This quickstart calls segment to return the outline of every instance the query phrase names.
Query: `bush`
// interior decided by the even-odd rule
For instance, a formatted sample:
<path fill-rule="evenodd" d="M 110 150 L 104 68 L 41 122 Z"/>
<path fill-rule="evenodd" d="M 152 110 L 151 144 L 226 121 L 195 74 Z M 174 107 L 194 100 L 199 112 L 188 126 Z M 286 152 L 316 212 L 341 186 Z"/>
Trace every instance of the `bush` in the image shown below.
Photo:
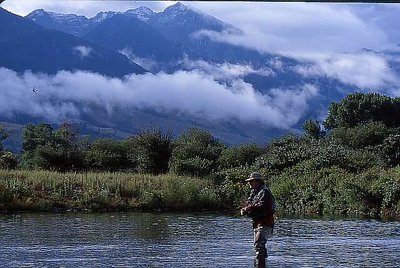
<path fill-rule="evenodd" d="M 248 185 L 241 183 L 236 183 L 232 181 L 228 180 L 227 180 L 222 183 L 221 183 L 219 188 L 218 189 L 218 199 L 222 206 L 223 206 L 227 209 L 232 210 L 232 209 L 237 210 L 239 210 L 239 208 L 244 206 L 245 202 L 246 201 L 249 194 L 250 189 L 249 189 Z"/>
<path fill-rule="evenodd" d="M 262 155 L 263 151 L 264 150 L 255 144 L 246 144 L 234 147 L 229 147 L 222 150 L 221 155 L 218 160 L 220 168 L 228 168 L 244 166 L 249 166 L 253 164 L 256 158 Z"/>
<path fill-rule="evenodd" d="M 389 127 L 400 127 L 400 98 L 392 98 L 376 93 L 354 93 L 347 96 L 338 103 L 333 102 L 329 107 L 328 115 L 323 124 L 326 128 L 331 129 L 342 127 L 348 128 L 374 121 L 383 123 Z"/>
<path fill-rule="evenodd" d="M 63 171 L 81 169 L 83 161 L 83 148 L 77 138 L 77 135 L 70 125 L 66 124 L 62 125 L 57 131 L 53 131 L 53 128 L 47 124 L 42 124 L 35 126 L 29 124 L 25 128 L 23 134 L 23 154 L 21 160 L 21 166 L 26 168 L 37 169 L 49 169 Z"/>
<path fill-rule="evenodd" d="M 387 166 L 392 167 L 396 166 L 400 164 L 400 134 L 391 134 L 384 140 L 381 148 L 382 152 L 382 156 L 383 160 Z"/>
<path fill-rule="evenodd" d="M 16 158 L 13 153 L 7 151 L 5 152 L 0 151 L 0 169 L 15 169 L 18 163 L 17 159 Z"/>
<path fill-rule="evenodd" d="M 381 163 L 380 158 L 378 153 L 373 150 L 365 149 L 358 149 L 358 150 L 350 148 L 335 142 L 331 140 L 323 140 L 313 145 L 312 150 L 310 153 L 310 163 L 313 163 L 315 170 L 323 168 L 332 167 L 336 166 L 349 171 L 355 172 L 359 172 L 365 169 L 370 167 L 379 165 Z"/>
<path fill-rule="evenodd" d="M 310 158 L 311 151 L 310 150 L 310 141 L 306 139 L 303 139 L 294 135 L 288 135 L 281 138 L 274 140 L 269 144 L 267 148 L 266 153 L 256 159 L 253 167 L 257 170 L 263 169 L 267 169 L 273 172 L 279 172 L 287 168 L 289 168 L 304 160 Z"/>
<path fill-rule="evenodd" d="M 358 174 L 354 174 L 337 167 L 324 168 L 316 170 L 308 168 L 307 161 L 299 164 L 292 168 L 278 175 L 272 177 L 270 181 L 270 188 L 276 199 L 278 205 L 279 211 L 291 213 L 346 214 L 364 215 L 374 217 L 398 215 L 399 211 L 400 189 L 400 169 L 383 170 L 375 167 L 364 171 Z"/>
<path fill-rule="evenodd" d="M 176 141 L 173 146 L 172 156 L 170 164 L 170 170 L 179 175 L 200 176 L 206 176 L 211 174 L 217 170 L 217 161 L 220 156 L 224 146 L 208 132 L 200 129 L 192 128 L 182 134 Z"/>
<path fill-rule="evenodd" d="M 329 136 L 329 139 L 342 145 L 350 147 L 354 149 L 362 149 L 366 147 L 373 147 L 382 144 L 385 138 L 390 134 L 391 130 L 385 126 L 382 122 L 368 122 L 368 123 L 360 125 L 350 128 L 340 127 L 332 130 Z"/>
<path fill-rule="evenodd" d="M 85 156 L 85 163 L 88 168 L 94 170 L 115 171 L 123 169 L 127 166 L 127 154 L 126 149 L 121 143 L 121 142 L 110 139 L 98 139 L 92 144 L 90 146 Z"/>
<path fill-rule="evenodd" d="M 172 154 L 172 138 L 170 132 L 164 133 L 160 130 L 148 130 L 150 131 L 143 132 L 126 140 L 124 144 L 127 149 L 128 158 L 131 167 L 135 167 L 139 173 L 163 174 L 168 172 L 170 159 Z"/>
<path fill-rule="evenodd" d="M 214 162 L 211 160 L 206 159 L 198 157 L 193 157 L 195 158 L 183 159 L 175 159 L 171 166 L 171 168 L 176 174 L 190 176 L 195 176 L 200 177 L 210 175 L 211 171 L 212 171 L 214 166 Z"/>

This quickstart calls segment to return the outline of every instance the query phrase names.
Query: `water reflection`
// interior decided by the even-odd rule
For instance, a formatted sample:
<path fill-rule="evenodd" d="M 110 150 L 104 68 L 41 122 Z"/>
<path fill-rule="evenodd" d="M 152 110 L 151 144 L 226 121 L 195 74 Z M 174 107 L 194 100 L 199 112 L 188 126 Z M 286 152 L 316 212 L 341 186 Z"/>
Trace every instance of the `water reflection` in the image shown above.
<path fill-rule="evenodd" d="M 127 267 L 253 267 L 252 231 L 249 219 L 217 215 L 162 214 L 140 213 L 114 213 L 110 214 L 27 214 L 8 216 L 0 216 L 0 258 L 2 267 L 71 267 L 75 266 L 98 267 L 122 266 Z M 282 219 L 277 223 L 273 238 L 268 243 L 269 256 L 266 267 L 397 267 L 400 256 L 400 222 L 381 222 L 372 220 L 348 219 L 335 220 L 305 219 Z"/>

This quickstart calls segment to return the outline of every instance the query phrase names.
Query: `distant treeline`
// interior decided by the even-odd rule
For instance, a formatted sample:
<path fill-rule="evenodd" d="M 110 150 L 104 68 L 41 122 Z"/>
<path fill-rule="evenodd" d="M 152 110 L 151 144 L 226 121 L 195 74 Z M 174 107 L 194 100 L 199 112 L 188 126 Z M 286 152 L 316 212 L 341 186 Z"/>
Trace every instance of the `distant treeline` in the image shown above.
<path fill-rule="evenodd" d="M 373 216 L 400 216 L 400 124 L 400 99 L 373 93 L 365 94 L 354 92 L 341 101 L 330 105 L 327 118 L 322 122 L 307 120 L 304 125 L 304 136 L 289 134 L 271 141 L 264 147 L 252 144 L 228 147 L 205 130 L 190 128 L 174 140 L 171 133 L 156 129 L 145 131 L 124 140 L 99 139 L 92 142 L 79 136 L 70 125 L 66 124 L 55 130 L 49 124 L 27 125 L 23 133 L 23 150 L 20 156 L 16 156 L 0 147 L 0 165 L 1 169 L 45 170 L 61 172 L 119 172 L 156 175 L 165 174 L 179 178 L 196 178 L 209 181 L 214 192 L 213 196 L 221 202 L 231 202 L 218 207 L 235 207 L 245 197 L 245 190 L 234 190 L 230 195 L 240 195 L 225 199 L 217 194 L 224 187 L 246 187 L 241 184 L 251 171 L 259 171 L 267 178 L 281 211 L 295 213 L 363 214 Z M 8 184 L 0 179 L 0 187 L 7 189 Z M 0 137 L 3 141 L 7 136 L 4 130 L 0 133 Z"/>

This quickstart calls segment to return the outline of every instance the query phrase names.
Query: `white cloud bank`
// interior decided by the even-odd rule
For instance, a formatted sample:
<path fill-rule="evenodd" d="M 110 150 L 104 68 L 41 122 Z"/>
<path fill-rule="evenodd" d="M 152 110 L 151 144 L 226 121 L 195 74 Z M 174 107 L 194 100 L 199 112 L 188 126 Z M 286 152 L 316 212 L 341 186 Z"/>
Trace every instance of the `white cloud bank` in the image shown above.
<path fill-rule="evenodd" d="M 357 54 L 335 54 L 328 57 L 315 57 L 312 64 L 299 65 L 294 68 L 294 71 L 306 77 L 320 76 L 324 76 L 332 79 L 336 79 L 345 84 L 356 86 L 362 90 L 367 91 L 382 91 L 386 89 L 400 88 L 400 82 L 398 76 L 395 71 L 392 70 L 386 58 L 379 54 L 367 53 L 359 53 Z"/>
<path fill-rule="evenodd" d="M 211 120 L 227 120 L 236 119 L 246 122 L 259 122 L 267 127 L 285 129 L 297 124 L 308 108 L 308 102 L 318 95 L 318 88 L 311 85 L 306 85 L 296 90 L 272 89 L 269 95 L 263 95 L 257 92 L 248 84 L 240 80 L 233 81 L 229 87 L 218 83 L 210 76 L 194 71 L 189 72 L 181 71 L 171 74 L 155 74 L 133 75 L 127 76 L 123 79 L 109 78 L 97 74 L 79 71 L 74 73 L 62 71 L 53 76 L 34 74 L 30 72 L 19 75 L 13 71 L 0 67 L 0 113 L 10 117 L 16 114 L 26 114 L 43 117 L 52 122 L 57 122 L 72 118 L 79 118 L 81 107 L 88 107 L 94 105 L 104 107 L 111 113 L 114 107 L 135 108 L 150 108 L 162 112 L 173 112 L 189 114 L 195 118 L 199 118 Z M 37 89 L 37 93 L 32 92 L 33 87 Z"/>
<path fill-rule="evenodd" d="M 270 76 L 274 76 L 275 72 L 270 68 L 265 67 L 260 69 L 255 69 L 250 65 L 244 65 L 228 63 L 210 63 L 203 60 L 195 60 L 185 59 L 181 62 L 186 70 L 195 70 L 210 75 L 216 79 L 235 79 L 242 78 L 249 74 L 256 74 L 269 77 Z M 274 62 L 271 62 L 271 66 L 275 67 Z"/>
<path fill-rule="evenodd" d="M 399 39 L 393 42 L 395 36 L 400 37 L 397 29 L 400 25 L 393 20 L 389 21 L 385 20 L 387 14 L 391 14 L 389 18 L 400 15 L 400 9 L 394 5 L 388 5 L 384 7 L 374 9 L 375 13 L 366 11 L 379 5 L 374 4 L 366 5 L 348 4 L 284 3 L 231 3 L 227 4 L 215 3 L 187 3 L 197 8 L 237 27 L 243 30 L 243 35 L 224 33 L 222 34 L 210 31 L 201 32 L 216 41 L 225 42 L 268 53 L 276 53 L 286 56 L 297 57 L 317 53 L 329 53 L 356 52 L 364 48 L 379 50 L 394 46 Z M 388 25 L 392 25 L 391 29 Z"/>

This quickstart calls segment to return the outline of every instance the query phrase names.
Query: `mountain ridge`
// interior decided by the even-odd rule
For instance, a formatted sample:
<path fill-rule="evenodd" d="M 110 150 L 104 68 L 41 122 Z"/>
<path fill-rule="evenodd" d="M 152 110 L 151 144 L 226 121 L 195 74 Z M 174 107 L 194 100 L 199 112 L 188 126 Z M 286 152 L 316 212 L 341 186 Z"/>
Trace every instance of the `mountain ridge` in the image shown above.
<path fill-rule="evenodd" d="M 54 74 L 61 70 L 86 70 L 110 76 L 117 76 L 121 77 L 130 73 L 144 73 L 148 71 L 136 64 L 123 55 L 119 53 L 101 47 L 87 41 L 60 31 L 46 29 L 24 18 L 5 11 L 6 10 L 0 8 L 0 31 L 2 34 L 0 37 L 0 58 L 2 58 L 1 66 L 20 72 L 30 70 L 33 72 L 41 72 Z M 83 54 L 81 48 L 86 49 L 89 54 Z"/>

